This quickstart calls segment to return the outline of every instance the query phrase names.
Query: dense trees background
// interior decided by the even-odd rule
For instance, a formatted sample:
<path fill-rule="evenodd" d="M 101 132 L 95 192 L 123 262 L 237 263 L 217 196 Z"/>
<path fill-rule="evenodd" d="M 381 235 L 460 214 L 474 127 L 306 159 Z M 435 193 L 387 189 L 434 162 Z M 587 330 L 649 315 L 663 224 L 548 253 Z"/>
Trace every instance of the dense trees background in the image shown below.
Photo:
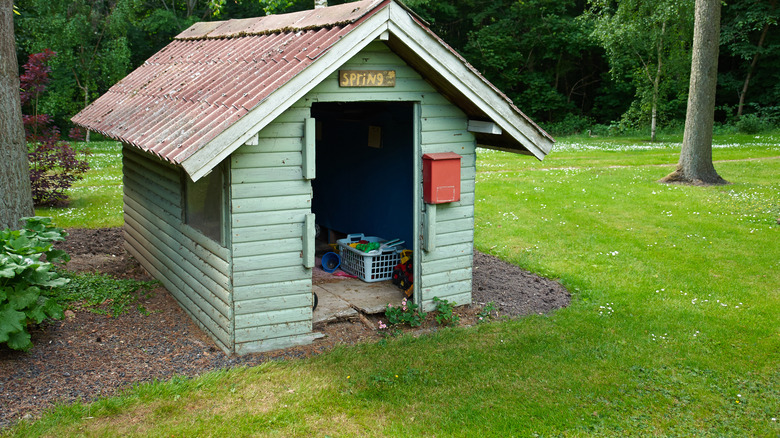
<path fill-rule="evenodd" d="M 404 2 L 430 23 L 430 27 L 518 104 L 521 109 L 555 135 L 589 131 L 596 134 L 638 131 L 651 135 L 651 126 L 680 131 L 685 117 L 691 59 L 694 0 L 409 0 Z M 19 0 L 15 3 L 21 15 L 15 17 L 18 59 L 27 59 L 30 54 L 50 49 L 58 54 L 51 61 L 51 82 L 38 103 L 39 111 L 50 114 L 63 133 L 70 131 L 69 118 L 195 21 L 261 16 L 267 12 L 293 11 L 312 8 L 314 0 L 247 0 L 240 2 L 217 0 Z M 777 30 L 780 11 L 775 0 L 727 0 L 722 9 L 722 29 L 715 122 L 748 130 L 780 125 L 780 37 Z M 214 5 L 222 6 L 219 17 L 212 12 Z M 347 1 L 330 0 L 331 6 Z"/>

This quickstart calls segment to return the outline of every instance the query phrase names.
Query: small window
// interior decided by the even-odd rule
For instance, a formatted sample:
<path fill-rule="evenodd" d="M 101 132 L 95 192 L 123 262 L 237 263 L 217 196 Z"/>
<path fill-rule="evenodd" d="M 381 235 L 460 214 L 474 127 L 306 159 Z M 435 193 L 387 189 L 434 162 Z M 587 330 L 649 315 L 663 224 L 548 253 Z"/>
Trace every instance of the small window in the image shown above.
<path fill-rule="evenodd" d="M 207 175 L 195 182 L 185 175 L 186 184 L 185 201 L 185 223 L 190 226 L 200 231 L 205 235 L 222 244 L 223 238 L 223 198 L 224 194 L 223 171 L 221 166 L 217 166 Z"/>

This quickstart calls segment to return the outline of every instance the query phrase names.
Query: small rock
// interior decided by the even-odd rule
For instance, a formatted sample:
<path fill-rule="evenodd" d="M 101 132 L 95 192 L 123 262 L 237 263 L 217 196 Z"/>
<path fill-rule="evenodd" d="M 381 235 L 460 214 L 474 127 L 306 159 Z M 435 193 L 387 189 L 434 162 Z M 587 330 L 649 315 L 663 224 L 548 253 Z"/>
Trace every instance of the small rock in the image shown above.
<path fill-rule="evenodd" d="M 65 319 L 69 321 L 73 320 L 75 317 L 75 312 L 74 312 L 70 310 L 65 310 L 64 315 Z"/>

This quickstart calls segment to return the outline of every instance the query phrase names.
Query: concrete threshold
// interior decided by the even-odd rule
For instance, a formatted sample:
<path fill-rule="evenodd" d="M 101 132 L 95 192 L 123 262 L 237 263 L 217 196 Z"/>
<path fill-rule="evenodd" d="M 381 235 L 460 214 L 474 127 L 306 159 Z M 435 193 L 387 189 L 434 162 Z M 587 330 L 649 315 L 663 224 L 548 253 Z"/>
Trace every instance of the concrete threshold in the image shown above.
<path fill-rule="evenodd" d="M 336 321 L 356 317 L 358 310 L 364 314 L 374 314 L 383 313 L 388 304 L 398 305 L 404 297 L 404 292 L 389 281 L 368 283 L 358 279 L 338 277 L 324 281 L 322 275 L 317 275 L 314 280 L 313 291 L 318 295 L 318 306 L 313 313 L 313 324 Z"/>

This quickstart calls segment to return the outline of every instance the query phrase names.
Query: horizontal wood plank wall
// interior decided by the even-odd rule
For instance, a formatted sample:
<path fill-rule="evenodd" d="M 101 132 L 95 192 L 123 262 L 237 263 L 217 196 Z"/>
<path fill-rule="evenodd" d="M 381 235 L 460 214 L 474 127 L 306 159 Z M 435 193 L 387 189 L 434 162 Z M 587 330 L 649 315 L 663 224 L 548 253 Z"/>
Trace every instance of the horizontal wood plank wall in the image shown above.
<path fill-rule="evenodd" d="M 381 42 L 374 42 L 345 64 L 342 69 L 371 70 L 397 70 L 396 87 L 377 89 L 339 87 L 337 73 L 331 75 L 281 116 L 261 131 L 256 145 L 244 145 L 231 156 L 231 228 L 236 352 L 240 354 L 283 347 L 311 341 L 311 270 L 305 268 L 302 257 L 306 215 L 311 209 L 311 183 L 303 177 L 304 124 L 313 102 L 392 101 L 422 102 L 422 153 L 452 151 L 462 154 L 462 197 L 460 202 L 441 206 L 436 225 L 438 232 L 435 251 L 422 256 L 422 290 L 428 307 L 434 295 L 463 305 L 471 301 L 475 144 L 473 136 L 467 130 L 467 117 Z"/>
<path fill-rule="evenodd" d="M 304 120 L 310 116 L 310 108 L 305 106 L 293 106 L 259 133 L 257 145 L 244 145 L 231 155 L 231 236 L 232 244 L 236 353 L 243 354 L 311 342 L 312 296 L 311 270 L 304 267 L 302 258 L 305 215 L 310 213 L 312 193 L 310 181 L 304 179 L 302 171 Z"/>
<path fill-rule="evenodd" d="M 125 247 L 153 276 L 159 280 L 200 327 L 226 352 L 233 352 L 233 337 L 232 328 L 233 310 L 230 275 L 230 251 L 182 222 L 182 195 L 180 171 L 172 166 L 125 145 L 123 149 Z"/>
<path fill-rule="evenodd" d="M 432 110 L 422 105 L 422 153 L 454 152 L 462 156 L 461 163 L 461 201 L 436 205 L 435 222 L 433 228 L 434 249 L 430 252 L 422 251 L 421 275 L 421 284 L 422 298 L 426 311 L 436 308 L 431 300 L 435 297 L 454 302 L 459 305 L 472 303 L 473 238 L 475 189 L 475 141 L 473 135 L 465 130 L 468 122 L 467 117 L 453 106 L 450 111 Z"/>
<path fill-rule="evenodd" d="M 421 262 L 421 284 L 415 286 L 415 290 L 421 290 L 424 306 L 429 310 L 433 308 L 432 297 L 437 297 L 461 304 L 471 304 L 471 284 L 473 253 L 474 195 L 476 170 L 475 139 L 468 129 L 468 117 L 440 94 L 412 68 L 408 66 L 382 42 L 374 42 L 340 68 L 358 70 L 396 70 L 396 86 L 392 88 L 340 88 L 335 73 L 312 90 L 303 100 L 307 106 L 314 102 L 353 101 L 409 101 L 421 103 L 421 154 L 441 152 L 455 152 L 462 156 L 461 165 L 461 201 L 438 205 L 435 225 L 435 249 L 430 252 L 423 251 Z"/>

